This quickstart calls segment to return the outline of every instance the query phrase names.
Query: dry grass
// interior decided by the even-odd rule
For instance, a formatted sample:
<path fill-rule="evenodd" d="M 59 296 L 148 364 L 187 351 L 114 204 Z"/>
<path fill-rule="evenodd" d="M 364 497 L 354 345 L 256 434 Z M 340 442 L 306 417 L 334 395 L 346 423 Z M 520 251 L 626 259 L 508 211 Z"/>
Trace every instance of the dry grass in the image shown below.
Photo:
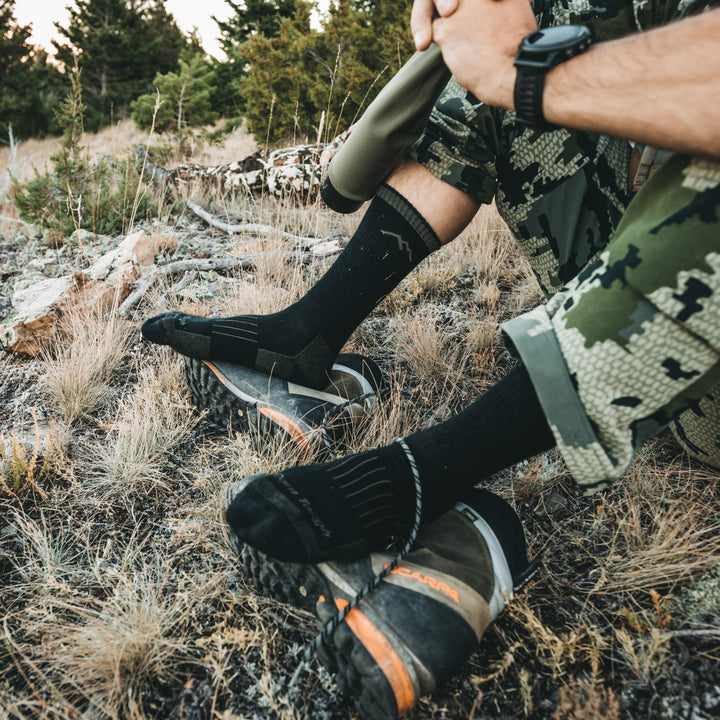
<path fill-rule="evenodd" d="M 44 140 L 31 139 L 18 142 L 15 150 L 9 145 L 0 145 L 0 183 L 5 183 L 8 170 L 20 183 L 30 179 L 35 171 L 42 174 L 49 171 L 51 167 L 50 157 L 60 149 L 59 140 L 52 138 Z M 137 129 L 132 121 L 124 120 L 116 125 L 104 129 L 97 133 L 85 133 L 81 140 L 81 145 L 88 150 L 89 156 L 104 155 L 115 157 L 123 154 L 130 148 L 146 141 L 147 137 L 146 133 Z M 7 197 L 0 193 L 0 209 L 4 203 L 8 203 L 2 214 L 10 213 L 12 207 Z M 0 184 L 0 189 L 9 190 L 9 185 Z"/>
<path fill-rule="evenodd" d="M 93 494 L 102 499 L 122 498 L 129 503 L 132 496 L 171 491 L 164 466 L 173 450 L 189 436 L 197 421 L 180 376 L 180 365 L 177 358 L 161 351 L 156 365 L 140 369 L 136 390 L 119 401 L 116 417 L 109 429 L 108 442 L 93 452 L 94 478 L 91 484 Z"/>
<path fill-rule="evenodd" d="M 703 473 L 696 468 L 658 465 L 653 458 L 640 455 L 620 486 L 613 490 L 613 497 L 601 506 L 600 512 L 604 514 L 601 533 L 605 535 L 610 527 L 607 553 L 603 557 L 595 590 L 599 592 L 617 592 L 630 594 L 650 591 L 672 590 L 678 583 L 697 578 L 718 565 L 720 558 L 720 507 L 712 475 Z"/>
<path fill-rule="evenodd" d="M 621 707 L 615 692 L 601 683 L 598 684 L 572 677 L 569 683 L 560 688 L 558 705 L 553 715 L 553 720 L 621 720 Z"/>
<path fill-rule="evenodd" d="M 398 357 L 409 364 L 413 379 L 428 393 L 438 392 L 444 396 L 448 395 L 464 375 L 469 358 L 464 347 L 458 344 L 458 339 L 452 329 L 449 321 L 441 317 L 439 310 L 432 305 L 417 313 L 400 315 L 396 320 L 396 337 Z"/>
<path fill-rule="evenodd" d="M 186 658 L 179 630 L 188 614 L 188 596 L 168 593 L 160 578 L 137 576 L 120 578 L 111 595 L 101 603 L 90 604 L 73 602 L 58 604 L 56 608 L 64 617 L 54 625 L 52 639 L 46 645 L 45 651 L 51 670 L 54 664 L 65 676 L 67 692 L 81 696 L 105 717 L 144 717 L 140 712 L 142 689 L 151 682 L 177 679 L 176 669 Z"/>
<path fill-rule="evenodd" d="M 54 344 L 44 354 L 45 375 L 44 380 L 51 400 L 64 418 L 70 423 L 92 416 L 109 400 L 111 382 L 120 367 L 129 345 L 130 324 L 118 318 L 115 306 L 96 305 L 92 307 L 76 308 L 64 316 L 60 322 Z"/>
<path fill-rule="evenodd" d="M 260 452 L 246 435 L 200 436 L 177 355 L 140 343 L 136 325 L 124 325 L 112 314 L 86 310 L 66 317 L 62 335 L 41 362 L 7 363 L 0 378 L 3 399 L 16 387 L 25 408 L 37 409 L 38 431 L 25 415 L 20 422 L 0 407 L 0 430 L 6 455 L 21 440 L 24 455 L 13 461 L 17 473 L 0 463 L 2 478 L 19 478 L 19 491 L 0 493 L 0 717 L 17 720 L 309 718 L 348 720 L 356 714 L 339 696 L 327 673 L 315 666 L 291 698 L 283 685 L 315 629 L 308 615 L 255 595 L 228 545 L 223 513 L 225 483 L 298 463 L 323 461 L 324 455 L 301 456 L 294 445 L 269 442 Z M 479 649 L 449 686 L 422 700 L 408 720 L 507 717 L 562 720 L 673 717 L 688 703 L 702 720 L 716 710 L 698 705 L 719 684 L 720 642 L 715 634 L 720 617 L 720 492 L 715 475 L 687 463 L 670 443 L 663 441 L 645 446 L 626 478 L 611 490 L 589 499 L 580 497 L 555 454 L 547 453 L 486 480 L 487 485 L 513 502 L 524 522 L 532 554 L 545 550 L 544 570 L 487 633 Z M 390 393 L 337 449 L 342 454 L 382 445 L 450 416 L 507 371 L 511 363 L 500 341 L 499 324 L 541 301 L 538 287 L 493 208 L 484 209 L 460 238 L 422 263 L 352 336 L 347 349 L 369 354 L 382 365 Z M 222 291 L 213 299 L 198 282 L 181 295 L 160 288 L 147 296 L 135 319 L 172 307 L 208 316 L 274 312 L 301 296 L 327 266 L 319 262 L 303 268 L 283 261 L 284 240 L 238 236 L 223 242 L 226 254 L 267 253 L 254 271 L 216 280 Z M 200 197 L 217 212 L 311 235 L 351 234 L 362 213 L 340 218 L 314 206 L 297 208 L 274 202 Z M 255 148 L 252 140 L 237 132 L 223 148 L 206 148 L 192 159 L 204 165 L 240 159 Z M 167 256 L 190 234 L 178 220 L 177 226 L 152 230 L 156 251 Z M 91 140 L 103 152 L 119 151 L 136 141 L 123 124 Z M 33 143 L 23 143 L 12 158 L 0 152 L 0 162 L 22 169 L 47 159 Z"/>

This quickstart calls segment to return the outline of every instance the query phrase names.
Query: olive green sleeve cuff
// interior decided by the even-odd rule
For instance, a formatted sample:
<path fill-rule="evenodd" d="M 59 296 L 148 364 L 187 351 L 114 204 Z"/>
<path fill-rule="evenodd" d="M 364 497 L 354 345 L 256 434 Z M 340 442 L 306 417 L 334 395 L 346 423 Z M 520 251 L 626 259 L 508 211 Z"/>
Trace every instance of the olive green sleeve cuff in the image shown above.
<path fill-rule="evenodd" d="M 533 310 L 505 323 L 501 327 L 516 353 L 525 365 L 560 452 L 573 478 L 586 494 L 590 494 L 611 484 L 624 473 L 625 467 L 617 467 L 602 446 L 595 433 L 577 394 L 545 306 L 539 306 Z"/>

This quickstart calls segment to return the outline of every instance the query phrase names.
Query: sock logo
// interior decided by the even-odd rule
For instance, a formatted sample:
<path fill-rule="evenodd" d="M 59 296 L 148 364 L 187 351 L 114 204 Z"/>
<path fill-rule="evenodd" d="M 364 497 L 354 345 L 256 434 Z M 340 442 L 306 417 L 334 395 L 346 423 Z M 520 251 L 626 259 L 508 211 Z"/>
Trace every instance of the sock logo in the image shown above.
<path fill-rule="evenodd" d="M 381 234 L 390 236 L 396 239 L 398 244 L 398 248 L 401 253 L 404 249 L 407 252 L 409 260 L 412 261 L 412 252 L 409 244 L 400 234 L 388 231 L 381 230 Z"/>
<path fill-rule="evenodd" d="M 332 533 L 317 515 L 314 511 L 312 506 L 307 499 L 303 496 L 289 483 L 285 479 L 282 473 L 275 476 L 276 480 L 289 495 L 296 500 L 299 505 L 307 512 L 310 520 L 325 538 L 328 540 L 332 539 Z"/>

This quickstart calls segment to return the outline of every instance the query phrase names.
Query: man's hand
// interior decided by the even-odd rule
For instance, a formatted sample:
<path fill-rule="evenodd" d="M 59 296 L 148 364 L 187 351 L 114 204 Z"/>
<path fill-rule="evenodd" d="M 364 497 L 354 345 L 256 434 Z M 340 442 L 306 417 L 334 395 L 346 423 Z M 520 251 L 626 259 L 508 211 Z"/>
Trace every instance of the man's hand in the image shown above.
<path fill-rule="evenodd" d="M 456 11 L 449 15 L 436 18 L 432 24 L 432 39 L 441 47 L 444 60 L 460 84 L 469 89 L 486 104 L 513 109 L 513 91 L 516 74 L 513 62 L 522 38 L 536 30 L 537 24 L 528 0 L 458 0 Z"/>
<path fill-rule="evenodd" d="M 426 50 L 433 40 L 433 31 L 432 26 L 433 20 L 439 17 L 448 17 L 454 13 L 458 4 L 458 0 L 414 0 L 411 16 L 411 28 L 415 44 L 418 51 Z"/>

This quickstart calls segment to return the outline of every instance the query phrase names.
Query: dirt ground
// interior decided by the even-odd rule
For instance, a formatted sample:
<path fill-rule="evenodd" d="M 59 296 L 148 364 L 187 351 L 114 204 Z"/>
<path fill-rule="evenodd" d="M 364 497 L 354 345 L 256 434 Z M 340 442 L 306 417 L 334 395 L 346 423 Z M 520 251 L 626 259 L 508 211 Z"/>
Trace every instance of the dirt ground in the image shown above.
<path fill-rule="evenodd" d="M 101 385 L 101 401 L 73 418 L 50 389 L 51 369 L 70 361 L 66 348 L 76 345 L 90 356 L 79 329 L 69 330 L 44 359 L 0 354 L 0 439 L 8 460 L 0 464 L 6 487 L 0 491 L 0 718 L 163 718 L 171 720 L 298 718 L 349 720 L 356 717 L 351 702 L 340 696 L 329 673 L 316 664 L 303 675 L 298 692 L 287 694 L 286 683 L 317 629 L 313 616 L 257 595 L 229 547 L 222 517 L 223 484 L 295 458 L 275 448 L 262 452 L 239 433 L 221 434 L 203 424 L 190 403 L 179 358 L 142 342 L 138 324 L 149 314 L 174 306 L 220 315 L 246 301 L 239 289 L 262 294 L 259 303 L 284 303 L 301 293 L 324 266 L 320 263 L 288 272 L 271 265 L 240 276 L 202 273 L 179 294 L 148 293 L 126 324 L 118 363 L 87 382 Z M 554 719 L 613 718 L 720 718 L 720 491 L 715 474 L 689 462 L 667 433 L 643 448 L 627 476 L 609 491 L 583 499 L 554 452 L 477 481 L 509 499 L 523 520 L 531 556 L 543 555 L 542 570 L 488 631 L 477 649 L 451 683 L 420 701 L 410 720 L 506 718 Z M 513 364 L 498 334 L 499 323 L 540 301 L 539 292 L 500 223 L 489 215 L 477 221 L 451 251 L 438 253 L 420 267 L 371 315 L 350 342 L 351 349 L 371 355 L 380 363 L 399 409 L 398 418 L 382 417 L 354 446 L 358 450 L 392 430 L 434 423 L 463 407 Z M 35 230 L 5 222 L 0 229 L 0 325 L 12 308 L 13 285 L 32 261 L 42 258 L 47 277 L 74 272 L 123 238 L 98 238 L 87 244 L 48 250 Z M 245 239 L 230 238 L 189 216 L 167 218 L 150 231 L 172 235 L 178 242 L 157 262 L 237 253 Z M 265 206 L 244 208 L 294 232 L 299 210 Z M 307 210 L 314 228 L 329 228 L 335 222 L 316 207 Z M 282 240 L 262 240 L 263 249 L 276 252 Z M 16 492 L 8 490 L 17 467 Z"/>

